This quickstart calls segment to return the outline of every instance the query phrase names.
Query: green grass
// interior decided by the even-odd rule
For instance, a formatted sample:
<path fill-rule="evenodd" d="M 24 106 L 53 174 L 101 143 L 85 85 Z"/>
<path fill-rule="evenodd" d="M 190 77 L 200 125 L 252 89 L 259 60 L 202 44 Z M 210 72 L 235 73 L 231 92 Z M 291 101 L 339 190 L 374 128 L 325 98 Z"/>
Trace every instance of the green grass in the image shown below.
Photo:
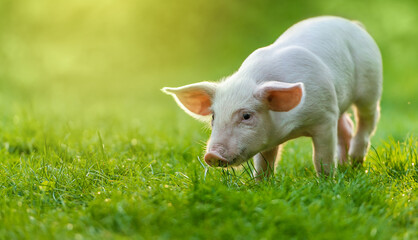
<path fill-rule="evenodd" d="M 417 73 L 416 68 L 418 5 L 415 1 L 294 1 L 275 3 L 266 0 L 251 4 L 240 1 L 203 1 L 185 0 L 173 3 L 154 1 L 127 1 L 123 4 L 113 1 L 66 1 L 46 0 L 33 2 L 5 0 L 0 2 L 0 239 L 303 239 L 418 239 L 418 156 Z M 362 21 L 381 47 L 384 64 L 384 88 L 381 119 L 365 164 L 361 169 L 342 168 L 331 178 L 316 178 L 311 158 L 312 152 L 310 139 L 304 138 L 287 143 L 274 178 L 257 184 L 252 177 L 249 164 L 239 169 L 222 169 L 209 168 L 201 162 L 205 143 L 210 133 L 208 129 L 182 112 L 170 98 L 158 90 L 165 86 L 177 86 L 202 80 L 216 80 L 235 71 L 246 56 L 255 49 L 269 44 L 290 25 L 304 18 L 324 14 L 339 15 Z"/>
<path fill-rule="evenodd" d="M 156 130 L 127 123 L 125 127 L 117 119 L 107 120 L 118 127 L 105 126 L 100 132 L 75 126 L 45 126 L 28 116 L 7 129 L 2 129 L 3 143 L 0 153 L 0 223 L 0 238 L 10 239 L 15 238 L 41 239 L 50 238 L 71 238 L 104 239 L 137 237 L 148 239 L 152 238 L 259 239 L 263 238 L 328 239 L 413 239 L 418 237 L 418 199 L 416 195 L 418 178 L 417 138 L 411 137 L 402 142 L 389 142 L 371 151 L 364 167 L 360 169 L 340 169 L 334 178 L 325 179 L 316 177 L 310 159 L 309 140 L 288 143 L 274 178 L 261 183 L 255 183 L 249 171 L 251 164 L 240 170 L 208 168 L 199 161 L 202 149 L 198 143 L 205 138 L 199 134 L 188 133 L 179 140 L 173 130 Z"/>

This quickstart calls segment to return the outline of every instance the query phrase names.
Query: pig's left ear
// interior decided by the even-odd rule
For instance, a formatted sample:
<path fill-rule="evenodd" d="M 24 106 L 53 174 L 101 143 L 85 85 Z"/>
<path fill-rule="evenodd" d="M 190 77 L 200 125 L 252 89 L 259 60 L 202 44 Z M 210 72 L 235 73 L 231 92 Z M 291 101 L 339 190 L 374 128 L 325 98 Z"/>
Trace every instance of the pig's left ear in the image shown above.
<path fill-rule="evenodd" d="M 200 82 L 176 88 L 172 88 L 166 87 L 161 90 L 170 95 L 172 95 L 178 104 L 185 112 L 194 117 L 198 119 L 203 120 L 213 112 L 211 110 L 212 100 L 216 90 L 217 84 L 210 82 Z"/>
<path fill-rule="evenodd" d="M 280 112 L 285 112 L 289 111 L 297 106 L 301 102 L 303 94 L 303 83 L 288 83 L 273 81 L 268 81 L 257 87 L 254 93 L 254 97 L 268 104 L 270 110 Z"/>

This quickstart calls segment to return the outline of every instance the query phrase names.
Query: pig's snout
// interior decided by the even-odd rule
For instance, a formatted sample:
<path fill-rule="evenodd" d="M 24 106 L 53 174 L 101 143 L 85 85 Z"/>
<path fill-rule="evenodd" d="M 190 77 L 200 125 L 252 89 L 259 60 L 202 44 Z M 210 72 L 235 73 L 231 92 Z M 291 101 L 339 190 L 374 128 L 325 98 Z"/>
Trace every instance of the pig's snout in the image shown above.
<path fill-rule="evenodd" d="M 205 154 L 204 159 L 207 164 L 211 166 L 216 167 L 220 166 L 221 167 L 225 167 L 228 165 L 228 161 L 219 154 L 220 153 L 214 152 L 209 152 Z"/>

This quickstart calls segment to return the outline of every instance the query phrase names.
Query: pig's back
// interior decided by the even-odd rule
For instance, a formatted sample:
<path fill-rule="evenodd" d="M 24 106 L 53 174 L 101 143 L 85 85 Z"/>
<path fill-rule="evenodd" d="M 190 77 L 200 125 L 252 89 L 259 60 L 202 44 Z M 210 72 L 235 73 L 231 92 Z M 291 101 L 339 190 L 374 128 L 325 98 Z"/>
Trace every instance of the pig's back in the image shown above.
<path fill-rule="evenodd" d="M 318 17 L 305 20 L 294 25 L 279 37 L 277 41 L 269 47 L 279 51 L 286 48 L 295 46 L 303 48 L 309 51 L 318 57 L 328 68 L 332 76 L 340 111 L 344 112 L 360 95 L 368 93 L 361 92 L 369 86 L 376 86 L 372 81 L 377 81 L 378 77 L 371 77 L 369 76 L 381 75 L 381 58 L 379 50 L 376 44 L 370 35 L 358 24 L 342 18 L 336 17 Z"/>

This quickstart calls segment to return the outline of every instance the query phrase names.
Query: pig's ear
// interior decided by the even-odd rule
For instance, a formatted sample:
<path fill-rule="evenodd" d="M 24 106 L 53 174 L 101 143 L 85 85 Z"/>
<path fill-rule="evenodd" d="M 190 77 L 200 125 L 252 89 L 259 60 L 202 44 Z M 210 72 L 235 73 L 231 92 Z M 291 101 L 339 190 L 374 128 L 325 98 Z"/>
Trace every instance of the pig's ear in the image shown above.
<path fill-rule="evenodd" d="M 190 115 L 196 118 L 203 120 L 212 113 L 211 107 L 212 103 L 212 99 L 215 93 L 217 85 L 216 83 L 206 82 L 200 82 L 176 88 L 170 88 L 166 87 L 162 89 L 163 92 L 173 96 L 176 101 L 180 107 L 184 110 Z"/>
<path fill-rule="evenodd" d="M 297 106 L 301 102 L 303 94 L 303 83 L 287 83 L 274 81 L 270 81 L 264 83 L 257 88 L 254 93 L 254 97 L 268 104 L 270 110 L 280 112 L 285 112 L 289 111 Z"/>

